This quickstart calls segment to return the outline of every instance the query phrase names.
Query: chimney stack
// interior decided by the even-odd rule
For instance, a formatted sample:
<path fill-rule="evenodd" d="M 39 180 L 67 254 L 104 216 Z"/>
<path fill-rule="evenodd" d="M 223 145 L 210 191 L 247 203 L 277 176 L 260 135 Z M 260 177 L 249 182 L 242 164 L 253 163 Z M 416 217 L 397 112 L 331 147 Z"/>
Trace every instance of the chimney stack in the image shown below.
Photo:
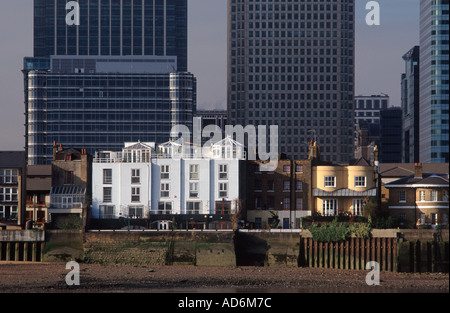
<path fill-rule="evenodd" d="M 423 178 L 423 168 L 422 163 L 415 163 L 415 176 L 413 177 L 418 178 Z"/>

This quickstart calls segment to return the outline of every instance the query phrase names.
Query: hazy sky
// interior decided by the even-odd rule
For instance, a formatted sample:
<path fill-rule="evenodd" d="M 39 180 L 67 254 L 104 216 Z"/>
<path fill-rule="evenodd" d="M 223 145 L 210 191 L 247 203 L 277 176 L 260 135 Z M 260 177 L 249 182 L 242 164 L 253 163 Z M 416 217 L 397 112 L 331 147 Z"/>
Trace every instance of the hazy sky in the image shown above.
<path fill-rule="evenodd" d="M 391 97 L 391 104 L 397 107 L 400 103 L 400 77 L 405 68 L 401 56 L 415 45 L 419 45 L 419 0 L 379 0 L 381 11 L 381 26 L 367 26 L 364 19 L 368 12 L 365 7 L 368 0 L 356 0 L 356 81 L 355 94 L 367 95 L 385 93 Z M 24 56 L 32 56 L 33 36 L 33 0 L 1 0 L 0 23 L 0 150 L 21 150 L 24 146 L 24 103 L 22 65 Z M 227 60 L 226 11 L 226 0 L 188 0 L 189 6 L 188 17 L 189 21 L 188 46 L 189 70 L 198 78 L 198 108 L 226 108 L 226 72 Z"/>

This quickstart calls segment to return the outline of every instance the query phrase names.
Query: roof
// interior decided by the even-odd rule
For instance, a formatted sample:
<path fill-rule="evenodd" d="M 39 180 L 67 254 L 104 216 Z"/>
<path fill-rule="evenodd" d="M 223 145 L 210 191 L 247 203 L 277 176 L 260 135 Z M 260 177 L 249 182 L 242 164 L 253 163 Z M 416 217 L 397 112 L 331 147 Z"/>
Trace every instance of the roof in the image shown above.
<path fill-rule="evenodd" d="M 370 190 L 361 191 L 357 191 L 345 188 L 333 191 L 326 191 L 322 189 L 316 188 L 313 191 L 313 196 L 322 197 L 333 197 L 331 196 L 338 197 L 363 197 L 376 196 L 376 188 L 368 189 Z"/>
<path fill-rule="evenodd" d="M 27 176 L 51 176 L 52 174 L 52 165 L 28 165 L 27 168 Z"/>
<path fill-rule="evenodd" d="M 51 176 L 47 178 L 27 178 L 26 183 L 26 187 L 27 191 L 49 191 L 51 188 L 52 180 Z"/>
<path fill-rule="evenodd" d="M 380 175 L 383 177 L 405 177 L 415 173 L 415 163 L 381 163 L 379 167 L 380 171 Z M 422 163 L 423 172 L 430 173 L 449 173 L 449 163 Z"/>
<path fill-rule="evenodd" d="M 51 192 L 49 192 L 53 195 L 58 195 L 56 194 L 63 195 L 74 195 L 78 194 L 81 195 L 85 194 L 86 190 L 86 188 L 81 186 L 71 185 L 65 185 L 63 186 L 55 186 L 51 187 Z"/>
<path fill-rule="evenodd" d="M 126 146 L 125 147 L 126 150 L 130 149 L 141 150 L 139 149 L 149 150 L 154 149 L 151 146 L 144 143 L 141 143 L 139 140 L 138 142 L 130 145 Z"/>
<path fill-rule="evenodd" d="M 25 151 L 0 151 L 0 168 L 23 168 L 25 165 Z"/>
<path fill-rule="evenodd" d="M 410 175 L 391 182 L 385 185 L 386 188 L 399 187 L 449 187 L 449 177 L 448 173 L 443 174 L 427 173 L 423 173 L 421 178 L 415 177 L 415 175 Z"/>
<path fill-rule="evenodd" d="M 362 157 L 361 158 L 353 160 L 352 159 L 349 163 L 350 166 L 371 166 L 370 162 L 366 159 Z"/>

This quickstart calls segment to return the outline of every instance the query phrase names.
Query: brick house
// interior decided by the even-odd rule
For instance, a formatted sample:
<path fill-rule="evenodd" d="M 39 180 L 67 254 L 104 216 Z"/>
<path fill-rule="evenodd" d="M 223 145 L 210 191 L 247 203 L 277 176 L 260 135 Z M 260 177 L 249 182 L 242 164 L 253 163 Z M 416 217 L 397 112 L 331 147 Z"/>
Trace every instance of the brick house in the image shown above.
<path fill-rule="evenodd" d="M 278 220 L 279 222 L 276 228 L 280 227 L 284 229 L 296 228 L 300 228 L 300 218 L 311 215 L 312 206 L 311 189 L 311 172 L 312 160 L 307 159 L 303 160 L 299 160 L 279 159 L 277 168 L 273 171 L 266 172 L 258 170 L 260 162 L 256 161 L 248 161 L 247 166 L 247 190 L 245 220 L 249 223 L 249 227 L 258 228 L 269 228 L 274 226 L 273 221 Z"/>
<path fill-rule="evenodd" d="M 413 225 L 417 227 L 430 227 L 434 228 L 438 225 L 448 225 L 449 202 L 448 199 L 449 177 L 449 173 L 427 173 L 423 172 L 423 165 L 420 163 L 415 163 L 415 173 L 406 177 L 384 184 L 389 191 L 388 207 L 390 216 L 398 218 L 400 222 L 406 225 Z"/>

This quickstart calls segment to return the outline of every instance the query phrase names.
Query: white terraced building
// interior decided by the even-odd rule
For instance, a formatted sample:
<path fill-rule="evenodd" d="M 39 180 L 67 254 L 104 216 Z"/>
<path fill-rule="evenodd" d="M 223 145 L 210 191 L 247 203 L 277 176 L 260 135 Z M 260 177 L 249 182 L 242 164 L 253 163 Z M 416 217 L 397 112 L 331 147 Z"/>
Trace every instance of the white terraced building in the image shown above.
<path fill-rule="evenodd" d="M 190 144 L 182 145 L 172 141 L 157 146 L 153 143 L 135 142 L 125 144 L 121 152 L 105 151 L 96 154 L 92 166 L 92 218 L 97 219 L 116 218 L 147 218 L 153 214 L 170 214 L 179 215 L 200 214 L 204 215 L 217 214 L 234 214 L 237 208 L 239 197 L 239 161 L 245 159 L 245 152 L 242 145 L 228 137 L 207 148 L 199 149 Z"/>

